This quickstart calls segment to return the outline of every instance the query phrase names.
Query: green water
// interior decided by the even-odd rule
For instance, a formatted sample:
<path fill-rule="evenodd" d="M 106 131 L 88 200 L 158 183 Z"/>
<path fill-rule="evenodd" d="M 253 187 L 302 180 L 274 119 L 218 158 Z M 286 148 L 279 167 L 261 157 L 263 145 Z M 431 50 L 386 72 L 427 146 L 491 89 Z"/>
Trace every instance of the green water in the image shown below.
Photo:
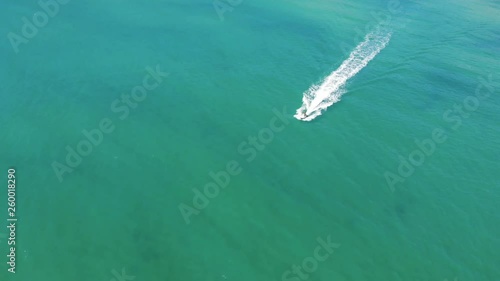
<path fill-rule="evenodd" d="M 500 280 L 500 216 L 496 209 L 500 196 L 499 157 L 500 64 L 500 5 L 494 0 L 424 1 L 243 1 L 219 17 L 210 1 L 153 0 L 149 1 L 69 1 L 30 39 L 12 46 L 8 33 L 22 35 L 23 17 L 31 19 L 41 8 L 34 0 L 0 3 L 1 29 L 0 108 L 0 176 L 7 178 L 7 168 L 15 167 L 17 182 L 16 274 L 7 271 L 7 228 L 0 228 L 0 280 L 83 280 L 173 280 L 177 281 L 272 280 L 382 280 L 387 281 Z M 337 69 L 366 34 L 381 26 L 392 35 L 390 42 L 371 62 L 345 84 L 345 95 L 310 123 L 293 118 L 305 91 Z M 98 129 L 102 120 L 110 120 L 113 128 L 71 172 L 56 173 L 54 163 L 66 166 L 67 146 L 74 149 L 87 138 L 81 132 Z M 183 217 L 179 206 L 193 207 L 193 192 L 214 181 L 208 173 L 226 170 L 228 163 L 237 172 L 205 208 L 194 209 L 196 214 Z M 112 105 L 126 106 L 120 96 L 129 93 L 157 66 L 168 75 L 125 115 Z M 328 237 L 340 246 L 308 273 L 303 268 L 303 261 L 314 257 L 319 241 Z M 251 149 L 250 136 L 264 137 L 274 128 L 273 137 Z M 0 197 L 5 226 L 7 217 L 7 180 Z M 130 278 L 116 278 L 123 267 Z M 292 272 L 294 265 L 301 266 L 302 276 Z M 426 144 L 421 153 L 416 142 Z"/>

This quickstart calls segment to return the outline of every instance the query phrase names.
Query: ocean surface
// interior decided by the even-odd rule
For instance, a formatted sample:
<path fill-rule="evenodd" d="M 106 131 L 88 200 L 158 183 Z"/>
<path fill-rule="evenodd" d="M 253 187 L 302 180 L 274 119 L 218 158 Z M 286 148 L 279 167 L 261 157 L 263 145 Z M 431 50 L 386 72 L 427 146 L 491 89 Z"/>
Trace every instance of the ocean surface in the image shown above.
<path fill-rule="evenodd" d="M 209 1 L 153 0 L 149 1 L 115 0 L 63 1 L 43 7 L 36 1 L 1 1 L 0 50 L 0 177 L 5 179 L 0 186 L 0 258 L 0 280 L 73 281 L 199 281 L 297 281 L 301 280 L 328 281 L 500 281 L 500 163 L 500 3 L 495 0 L 415 0 Z M 15 168 L 16 192 L 15 273 L 9 272 L 7 169 Z"/>

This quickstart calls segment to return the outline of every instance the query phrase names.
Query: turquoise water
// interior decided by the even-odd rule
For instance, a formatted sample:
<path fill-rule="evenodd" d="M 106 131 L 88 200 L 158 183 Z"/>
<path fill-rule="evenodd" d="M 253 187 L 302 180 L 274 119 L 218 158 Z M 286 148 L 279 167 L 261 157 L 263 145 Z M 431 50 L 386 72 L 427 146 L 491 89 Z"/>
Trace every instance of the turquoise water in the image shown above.
<path fill-rule="evenodd" d="M 0 4 L 2 42 L 0 75 L 1 173 L 14 166 L 17 182 L 16 274 L 7 272 L 7 229 L 0 230 L 1 280 L 179 280 L 385 280 L 389 281 L 450 280 L 500 280 L 500 233 L 497 203 L 500 198 L 499 157 L 500 64 L 500 5 L 495 1 L 332 1 L 233 1 L 234 7 L 220 18 L 211 1 L 68 1 L 30 39 L 11 45 L 9 32 L 22 36 L 23 16 L 32 19 L 41 8 L 34 0 Z M 364 67 L 341 87 L 345 93 L 312 122 L 303 122 L 292 117 L 302 103 L 303 94 L 313 85 L 318 85 L 348 59 L 351 52 L 374 30 L 391 36 L 387 45 Z M 88 140 L 81 131 L 101 130 L 103 119 L 109 131 L 91 149 L 68 173 L 53 170 L 67 164 L 67 146 L 78 151 L 78 144 Z M 156 67 L 169 74 L 131 106 L 120 99 L 130 94 Z M 223 174 L 230 170 L 216 196 L 203 200 L 193 194 L 214 181 L 209 172 Z M 318 238 L 339 244 L 323 262 L 317 258 Z M 0 198 L 7 219 L 7 182 Z M 129 278 L 116 277 L 124 268 Z M 294 274 L 294 265 L 302 267 Z"/>

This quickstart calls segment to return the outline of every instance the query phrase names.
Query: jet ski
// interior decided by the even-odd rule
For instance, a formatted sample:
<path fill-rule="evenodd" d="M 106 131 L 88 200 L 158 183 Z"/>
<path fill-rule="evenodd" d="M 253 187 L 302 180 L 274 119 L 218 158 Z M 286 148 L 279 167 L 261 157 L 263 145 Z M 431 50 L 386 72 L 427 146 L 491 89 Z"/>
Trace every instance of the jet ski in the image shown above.
<path fill-rule="evenodd" d="M 307 115 L 307 111 L 302 111 L 304 112 L 299 113 L 297 117 L 299 120 L 303 120 L 308 117 L 310 116 Z"/>

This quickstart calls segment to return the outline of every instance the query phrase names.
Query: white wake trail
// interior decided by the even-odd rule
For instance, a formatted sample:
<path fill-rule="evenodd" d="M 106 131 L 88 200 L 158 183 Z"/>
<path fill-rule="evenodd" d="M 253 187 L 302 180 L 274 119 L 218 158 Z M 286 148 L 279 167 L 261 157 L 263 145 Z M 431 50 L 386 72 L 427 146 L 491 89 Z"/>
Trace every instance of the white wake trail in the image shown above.
<path fill-rule="evenodd" d="M 303 103 L 294 116 L 296 118 L 303 121 L 311 121 L 321 114 L 321 112 L 331 105 L 339 101 L 341 96 L 347 91 L 343 87 L 349 79 L 355 75 L 367 65 L 389 42 L 392 34 L 389 32 L 384 32 L 377 30 L 366 35 L 363 42 L 356 47 L 338 69 L 333 72 L 321 82 L 321 84 L 316 84 L 310 87 L 303 95 Z M 307 117 L 302 119 L 304 112 Z"/>

